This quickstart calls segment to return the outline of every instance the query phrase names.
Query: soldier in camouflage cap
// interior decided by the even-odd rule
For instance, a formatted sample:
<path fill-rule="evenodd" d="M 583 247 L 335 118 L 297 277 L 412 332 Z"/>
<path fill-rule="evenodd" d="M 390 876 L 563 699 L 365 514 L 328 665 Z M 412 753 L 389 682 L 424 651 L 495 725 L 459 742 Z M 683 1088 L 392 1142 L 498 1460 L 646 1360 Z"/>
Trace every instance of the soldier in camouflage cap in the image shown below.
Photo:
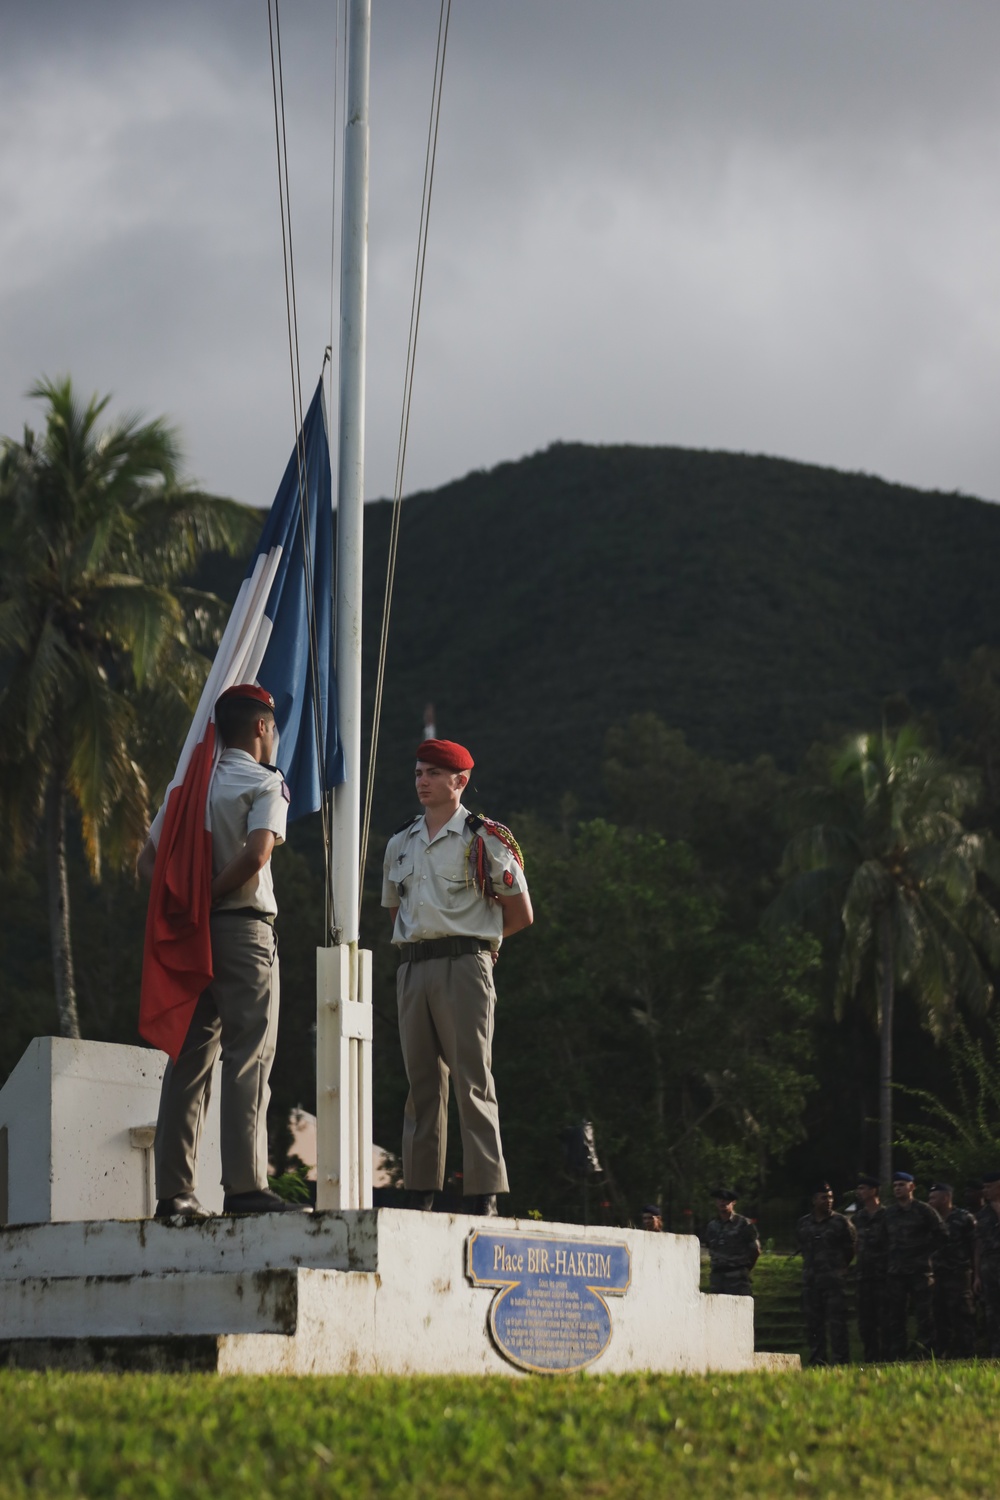
<path fill-rule="evenodd" d="M 816 1184 L 811 1196 L 812 1210 L 799 1221 L 797 1228 L 798 1246 L 803 1259 L 803 1284 L 802 1301 L 811 1365 L 826 1365 L 826 1329 L 829 1324 L 832 1363 L 849 1363 L 849 1345 L 846 1288 L 847 1271 L 855 1253 L 856 1237 L 854 1227 L 844 1215 L 833 1211 L 834 1194 L 828 1182 Z"/>
<path fill-rule="evenodd" d="M 928 1202 L 944 1222 L 948 1241 L 933 1254 L 932 1264 L 934 1280 L 933 1295 L 934 1341 L 933 1350 L 937 1358 L 973 1358 L 975 1353 L 975 1309 L 972 1290 L 975 1230 L 975 1218 L 969 1211 L 954 1205 L 952 1185 L 938 1182 L 931 1188 Z"/>
<path fill-rule="evenodd" d="M 857 1195 L 861 1205 L 854 1214 L 853 1223 L 857 1238 L 857 1258 L 856 1262 L 858 1327 L 866 1362 L 878 1362 L 882 1357 L 882 1310 L 887 1263 L 887 1246 L 885 1226 L 886 1209 L 880 1202 L 879 1179 L 868 1174 L 859 1174 Z"/>
<path fill-rule="evenodd" d="M 896 1172 L 893 1177 L 894 1202 L 886 1207 L 886 1229 L 888 1256 L 885 1299 L 885 1317 L 886 1359 L 902 1360 L 908 1351 L 907 1316 L 911 1309 L 916 1322 L 916 1342 L 918 1355 L 925 1358 L 934 1344 L 932 1293 L 932 1256 L 947 1243 L 946 1231 L 939 1215 L 929 1204 L 916 1200 L 914 1178 L 906 1172 Z"/>
<path fill-rule="evenodd" d="M 983 1181 L 983 1194 L 986 1201 L 975 1217 L 975 1272 L 974 1285 L 977 1295 L 981 1296 L 985 1306 L 990 1358 L 1000 1358 L 1000 1172 L 985 1174 Z"/>
<path fill-rule="evenodd" d="M 711 1195 L 716 1201 L 717 1216 L 708 1222 L 704 1232 L 704 1242 L 710 1257 L 710 1292 L 739 1296 L 752 1296 L 751 1273 L 761 1252 L 759 1239 L 756 1228 L 747 1218 L 734 1212 L 735 1190 L 724 1187 L 711 1189 Z"/>

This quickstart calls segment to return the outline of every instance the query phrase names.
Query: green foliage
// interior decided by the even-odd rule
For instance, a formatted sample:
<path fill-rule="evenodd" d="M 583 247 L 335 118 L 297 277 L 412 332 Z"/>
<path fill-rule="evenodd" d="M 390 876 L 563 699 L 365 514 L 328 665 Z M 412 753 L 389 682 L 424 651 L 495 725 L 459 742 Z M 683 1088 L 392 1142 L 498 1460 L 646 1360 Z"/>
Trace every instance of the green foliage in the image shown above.
<path fill-rule="evenodd" d="M 824 818 L 801 828 L 786 848 L 783 870 L 788 880 L 773 917 L 816 923 L 827 932 L 839 917 L 840 936 L 835 1005 L 838 1012 L 860 989 L 880 1017 L 875 973 L 880 929 L 887 933 L 892 979 L 900 986 L 911 986 L 921 1002 L 933 1031 L 944 1034 L 959 997 L 981 1012 L 992 1002 L 992 987 L 975 951 L 979 947 L 992 963 L 1000 962 L 1000 920 L 980 891 L 976 877 L 1000 871 L 1000 851 L 988 835 L 968 832 L 961 817 L 979 799 L 979 778 L 926 747 L 918 730 L 907 724 L 896 734 L 855 735 L 830 759 L 828 784 L 811 788 L 802 803 Z"/>
<path fill-rule="evenodd" d="M 656 714 L 637 714 L 607 731 L 603 771 L 614 822 L 636 829 L 658 832 L 668 839 L 684 841 L 695 851 L 698 861 L 725 903 L 728 918 L 743 928 L 755 929 L 763 906 L 774 896 L 774 878 L 783 846 L 782 812 L 789 795 L 791 776 L 779 770 L 771 756 L 761 756 L 752 764 L 728 764 L 693 750 L 680 730 L 668 727 Z"/>
<path fill-rule="evenodd" d="M 815 1004 L 811 983 L 818 959 L 812 942 L 800 936 L 739 941 L 721 925 L 719 910 L 687 846 L 597 820 L 561 837 L 529 823 L 517 830 L 529 854 L 536 926 L 504 947 L 496 974 L 499 994 L 495 1060 L 515 1201 L 541 1202 L 549 1217 L 573 1215 L 579 1191 L 559 1169 L 561 1132 L 580 1117 L 592 1120 L 618 1218 L 629 1218 L 644 1200 L 661 1195 L 689 1201 L 718 1174 L 757 1183 L 797 1136 L 804 1100 L 809 1092 L 810 1024 Z"/>
<path fill-rule="evenodd" d="M 268 1177 L 268 1187 L 285 1201 L 296 1203 L 306 1203 L 310 1201 L 311 1195 L 308 1175 L 310 1168 L 298 1159 L 292 1158 L 287 1170 L 277 1175 Z"/>
<path fill-rule="evenodd" d="M 0 747 L 0 830 L 9 863 L 15 866 L 37 845 L 44 820 L 55 988 L 61 1031 L 80 1035 L 71 942 L 67 846 L 69 810 L 77 817 L 89 871 L 99 880 L 105 858 L 118 870 L 134 864 L 210 665 L 202 648 L 217 641 L 225 614 L 220 600 L 182 585 L 204 547 L 246 547 L 259 522 L 246 508 L 188 490 L 178 480 L 179 453 L 175 433 L 161 420 L 143 423 L 134 414 L 98 427 L 109 397 L 80 406 L 69 379 L 41 382 L 29 393 L 47 404 L 45 429 L 40 436 L 26 428 L 22 442 L 0 440 L 0 703 L 6 728 Z"/>
<path fill-rule="evenodd" d="M 985 1039 L 975 1038 L 960 1020 L 945 1046 L 944 1063 L 951 1076 L 953 1104 L 945 1103 L 940 1093 L 910 1089 L 903 1091 L 922 1105 L 922 1119 L 897 1134 L 897 1142 L 914 1163 L 914 1170 L 923 1177 L 952 1180 L 960 1197 L 963 1183 L 980 1178 L 984 1172 L 997 1170 L 1000 1162 L 1000 1019 L 993 1017 L 987 1025 Z"/>
<path fill-rule="evenodd" d="M 89 878 L 81 851 L 71 844 L 69 892 L 75 918 L 74 949 L 76 988 L 89 1039 L 135 1045 L 147 892 L 129 876 L 106 872 L 99 886 Z M 16 873 L 0 876 L 0 901 L 5 919 L 0 925 L 0 971 L 3 975 L 2 1026 L 0 1030 L 0 1086 L 5 1081 L 32 1037 L 59 1034 L 59 1022 L 53 990 L 43 858 L 32 853 Z"/>
<path fill-rule="evenodd" d="M 988 966 L 1000 964 L 1000 919 L 978 883 L 981 875 L 998 878 L 1000 849 L 989 834 L 969 832 L 961 817 L 980 795 L 978 778 L 927 747 L 915 726 L 904 725 L 897 733 L 854 735 L 830 761 L 827 781 L 807 794 L 824 821 L 806 823 L 788 844 L 783 870 L 788 880 L 770 912 L 772 928 L 789 921 L 815 924 L 837 948 L 834 1012 L 841 1017 L 845 1003 L 860 993 L 873 1010 L 880 1038 L 879 1175 L 886 1181 L 891 1170 L 894 1008 L 897 986 L 906 989 L 917 1001 L 928 1028 L 940 1038 L 952 1023 L 959 1000 L 980 1014 L 990 1005 L 994 992 Z"/>
<path fill-rule="evenodd" d="M 923 1365 L 773 1374 L 542 1378 L 241 1378 L 144 1376 L 104 1377 L 0 1373 L 5 1419 L 0 1437 L 0 1500 L 41 1500 L 118 1495 L 147 1500 L 182 1494 L 192 1500 L 230 1500 L 263 1493 L 284 1500 L 346 1495 L 414 1500 L 507 1500 L 520 1496 L 655 1497 L 677 1493 L 695 1500 L 754 1500 L 863 1494 L 875 1500 L 938 1500 L 942 1496 L 990 1498 L 1000 1489 L 1000 1464 L 994 1435 L 1000 1373 L 994 1364 L 941 1366 Z"/>
<path fill-rule="evenodd" d="M 36 1036 L 49 1034 L 57 1030 L 58 1024 L 47 941 L 47 917 L 43 874 L 34 861 L 15 875 L 0 871 L 0 903 L 5 917 L 0 927 L 0 971 L 3 975 L 2 1028 L 0 1035 L 0 1086 L 4 1082 L 30 1041 Z"/>
<path fill-rule="evenodd" d="M 976 765 L 981 769 L 989 806 L 995 811 L 1000 803 L 1000 647 L 982 645 L 973 651 L 966 662 L 958 666 L 950 663 L 949 674 L 956 686 L 956 709 L 957 731 L 955 751 L 966 763 Z"/>

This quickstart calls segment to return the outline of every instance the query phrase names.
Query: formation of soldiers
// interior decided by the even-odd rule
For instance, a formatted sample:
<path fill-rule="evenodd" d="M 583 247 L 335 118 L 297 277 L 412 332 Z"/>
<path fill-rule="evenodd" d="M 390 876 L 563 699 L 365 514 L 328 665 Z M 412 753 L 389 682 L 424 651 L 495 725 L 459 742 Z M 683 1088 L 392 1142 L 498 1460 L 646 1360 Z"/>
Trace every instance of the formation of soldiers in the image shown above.
<path fill-rule="evenodd" d="M 856 1261 L 858 1327 L 865 1361 L 900 1361 L 909 1353 L 908 1317 L 914 1318 L 916 1357 L 969 1358 L 976 1354 L 976 1296 L 985 1307 L 990 1356 L 1000 1358 L 1000 1173 L 989 1173 L 976 1188 L 983 1200 L 976 1213 L 955 1204 L 952 1185 L 940 1181 L 931 1187 L 928 1203 L 916 1199 L 914 1176 L 901 1170 L 892 1177 L 893 1202 L 881 1204 L 878 1179 L 864 1174 L 858 1182 L 859 1207 L 851 1218 L 833 1211 L 833 1194 L 828 1183 L 815 1184 L 811 1211 L 798 1222 L 797 1237 L 803 1260 L 803 1306 L 811 1364 L 827 1363 L 827 1333 L 833 1364 L 848 1360 L 846 1281 L 851 1261 Z"/>
<path fill-rule="evenodd" d="M 862 1173 L 857 1186 L 858 1206 L 851 1216 L 834 1211 L 833 1188 L 825 1181 L 813 1184 L 810 1210 L 797 1224 L 797 1245 L 802 1258 L 802 1303 L 811 1364 L 849 1362 L 847 1282 L 852 1264 L 856 1279 L 858 1329 L 866 1362 L 902 1360 L 911 1352 L 918 1358 L 972 1358 L 976 1349 L 976 1299 L 983 1305 L 990 1358 L 1000 1358 L 1000 1172 L 988 1174 L 972 1188 L 975 1211 L 955 1205 L 952 1185 L 937 1181 L 930 1190 L 928 1203 L 916 1198 L 914 1176 L 899 1170 L 892 1177 L 893 1202 L 881 1204 L 879 1179 Z M 717 1212 L 704 1229 L 703 1239 L 710 1258 L 710 1292 L 751 1296 L 751 1274 L 761 1251 L 756 1225 L 735 1211 L 736 1191 L 722 1187 L 711 1190 Z M 908 1320 L 912 1315 L 916 1342 L 910 1350 Z"/>

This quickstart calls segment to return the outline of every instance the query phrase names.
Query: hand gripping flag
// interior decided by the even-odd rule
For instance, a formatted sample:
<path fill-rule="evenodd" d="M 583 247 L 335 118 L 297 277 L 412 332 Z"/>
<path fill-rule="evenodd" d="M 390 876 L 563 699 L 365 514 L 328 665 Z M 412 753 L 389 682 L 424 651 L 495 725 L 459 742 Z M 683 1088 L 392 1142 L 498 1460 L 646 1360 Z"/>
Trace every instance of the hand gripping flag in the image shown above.
<path fill-rule="evenodd" d="M 157 852 L 147 917 L 139 1024 L 140 1035 L 176 1060 L 198 999 L 212 979 L 210 928 L 212 865 L 209 788 L 220 749 L 215 740 L 214 705 L 224 690 L 237 683 L 258 681 L 273 694 L 278 735 L 277 761 L 290 791 L 289 821 L 320 808 L 323 794 L 343 779 L 343 756 L 337 728 L 331 640 L 332 518 L 330 465 L 321 380 L 305 418 L 298 447 L 290 459 L 236 601 L 163 804 L 150 830 Z"/>

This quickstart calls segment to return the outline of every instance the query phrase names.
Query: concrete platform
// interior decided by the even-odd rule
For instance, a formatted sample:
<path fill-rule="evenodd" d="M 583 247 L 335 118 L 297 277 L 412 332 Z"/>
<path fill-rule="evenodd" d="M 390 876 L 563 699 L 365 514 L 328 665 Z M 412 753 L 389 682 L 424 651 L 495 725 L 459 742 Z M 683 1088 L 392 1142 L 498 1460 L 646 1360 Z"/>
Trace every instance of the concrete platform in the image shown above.
<path fill-rule="evenodd" d="M 380 1209 L 367 1211 L 162 1222 L 143 1220 L 21 1225 L 0 1229 L 0 1365 L 109 1369 L 202 1369 L 227 1373 L 341 1374 L 346 1373 L 523 1374 L 502 1347 L 503 1325 L 493 1306 L 522 1289 L 516 1269 L 485 1286 L 470 1275 L 470 1240 L 488 1226 L 493 1264 L 516 1265 L 518 1248 L 567 1245 L 585 1295 L 611 1323 L 605 1345 L 585 1363 L 588 1372 L 749 1370 L 773 1366 L 774 1357 L 753 1355 L 753 1301 L 699 1292 L 699 1244 L 693 1237 Z M 628 1281 L 605 1296 L 597 1271 L 609 1246 L 628 1268 Z"/>

